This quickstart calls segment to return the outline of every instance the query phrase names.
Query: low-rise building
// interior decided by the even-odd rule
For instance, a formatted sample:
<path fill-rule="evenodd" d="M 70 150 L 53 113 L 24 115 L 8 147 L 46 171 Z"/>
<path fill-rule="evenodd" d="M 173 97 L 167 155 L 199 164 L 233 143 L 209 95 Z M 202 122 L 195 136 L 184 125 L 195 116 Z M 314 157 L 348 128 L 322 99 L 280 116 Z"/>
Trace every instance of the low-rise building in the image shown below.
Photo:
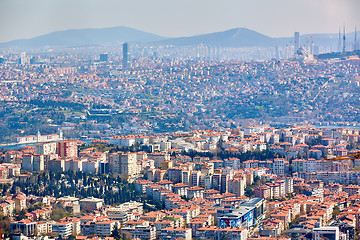
<path fill-rule="evenodd" d="M 92 197 L 91 198 L 87 198 L 80 200 L 80 206 L 81 210 L 90 211 L 91 211 L 102 208 L 104 203 L 104 200 L 102 199 L 100 199 Z"/>
<path fill-rule="evenodd" d="M 169 228 L 162 229 L 160 235 L 160 239 L 162 240 L 171 239 L 182 238 L 186 240 L 191 240 L 192 238 L 192 232 L 191 228 L 180 227 L 174 228 L 176 227 L 167 227 Z"/>
<path fill-rule="evenodd" d="M 12 233 L 21 233 L 25 235 L 26 236 L 34 236 L 36 232 L 37 226 L 36 222 L 31 221 L 27 219 L 23 220 L 15 222 L 11 222 L 10 227 L 11 234 Z"/>

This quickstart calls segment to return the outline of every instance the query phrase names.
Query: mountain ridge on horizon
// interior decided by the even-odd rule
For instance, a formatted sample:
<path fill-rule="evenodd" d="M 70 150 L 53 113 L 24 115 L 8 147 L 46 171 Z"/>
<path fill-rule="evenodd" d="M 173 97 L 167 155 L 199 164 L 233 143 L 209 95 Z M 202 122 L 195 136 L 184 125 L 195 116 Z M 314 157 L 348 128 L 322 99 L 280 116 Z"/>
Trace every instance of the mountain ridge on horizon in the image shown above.
<path fill-rule="evenodd" d="M 96 28 L 72 29 L 56 31 L 31 38 L 14 40 L 0 43 L 0 47 L 20 46 L 30 48 L 47 47 L 45 46 L 54 47 L 69 47 L 83 45 L 107 45 L 118 44 L 122 42 L 156 41 L 166 39 L 164 37 L 151 33 L 124 26 L 116 26 L 118 27 Z"/>
<path fill-rule="evenodd" d="M 197 35 L 188 37 L 182 37 L 166 39 L 158 42 L 158 43 L 162 44 L 187 45 L 197 45 L 201 44 L 210 45 L 217 45 L 225 47 L 248 47 L 264 45 L 268 45 L 272 40 L 272 38 L 247 28 L 237 27 L 239 28 L 234 28 L 223 31 Z"/>
<path fill-rule="evenodd" d="M 14 40 L 0 43 L 0 48 L 18 47 L 29 48 L 56 47 L 63 47 L 109 45 L 118 45 L 124 42 L 140 42 L 155 45 L 171 45 L 184 46 L 204 44 L 225 47 L 272 47 L 290 43 L 294 37 L 287 37 L 273 38 L 250 29 L 242 27 L 233 28 L 223 31 L 202 34 L 186 37 L 182 37 L 168 38 L 147 32 L 124 26 L 116 26 L 118 27 L 96 28 L 74 29 L 56 31 L 32 38 Z M 320 42 L 323 44 L 333 44 L 338 41 L 337 34 L 307 34 L 301 35 L 301 39 L 308 41 L 312 36 L 312 40 Z M 352 33 L 348 33 L 347 36 L 351 36 Z"/>

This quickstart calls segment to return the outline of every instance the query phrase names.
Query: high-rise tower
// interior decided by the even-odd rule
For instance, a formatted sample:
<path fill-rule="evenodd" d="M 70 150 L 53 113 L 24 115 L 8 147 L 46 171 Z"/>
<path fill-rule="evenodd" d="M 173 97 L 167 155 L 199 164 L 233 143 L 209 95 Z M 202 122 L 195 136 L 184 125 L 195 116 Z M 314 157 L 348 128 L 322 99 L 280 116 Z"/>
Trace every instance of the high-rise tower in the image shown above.
<path fill-rule="evenodd" d="M 129 55 L 129 50 L 128 43 L 124 43 L 123 46 L 123 68 L 127 68 L 128 67 Z"/>
<path fill-rule="evenodd" d="M 24 65 L 26 64 L 26 53 L 24 52 L 22 52 L 19 59 L 19 64 Z"/>
<path fill-rule="evenodd" d="M 101 54 L 100 55 L 100 62 L 107 62 L 108 60 L 108 54 L 107 53 L 103 53 Z"/>
<path fill-rule="evenodd" d="M 295 32 L 294 35 L 294 47 L 295 53 L 298 49 L 299 51 L 300 45 L 300 36 L 299 32 Z"/>

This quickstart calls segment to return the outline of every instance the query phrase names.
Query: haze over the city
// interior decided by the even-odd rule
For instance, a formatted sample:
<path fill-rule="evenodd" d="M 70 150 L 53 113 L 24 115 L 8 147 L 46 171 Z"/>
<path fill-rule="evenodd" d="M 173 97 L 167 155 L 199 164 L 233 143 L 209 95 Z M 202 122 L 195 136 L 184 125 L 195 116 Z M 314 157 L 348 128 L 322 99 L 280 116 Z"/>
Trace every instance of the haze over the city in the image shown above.
<path fill-rule="evenodd" d="M 291 36 L 295 30 L 303 33 L 336 33 L 340 26 L 346 25 L 348 31 L 354 31 L 356 24 L 360 23 L 360 15 L 356 13 L 360 7 L 360 0 L 345 0 L 341 1 L 335 0 L 275 0 L 271 1 L 265 0 L 250 1 L 240 0 L 228 0 L 224 1 L 210 0 L 200 0 L 196 1 L 184 0 L 136 0 L 132 1 L 98 0 L 78 0 L 74 1 L 66 0 L 35 0 L 31 1 L 21 0 L 0 0 L 0 42 L 4 42 L 24 38 L 29 38 L 55 31 L 78 28 L 99 28 L 115 26 L 126 26 L 168 37 L 188 36 L 225 30 L 236 27 L 246 27 L 273 37 Z"/>

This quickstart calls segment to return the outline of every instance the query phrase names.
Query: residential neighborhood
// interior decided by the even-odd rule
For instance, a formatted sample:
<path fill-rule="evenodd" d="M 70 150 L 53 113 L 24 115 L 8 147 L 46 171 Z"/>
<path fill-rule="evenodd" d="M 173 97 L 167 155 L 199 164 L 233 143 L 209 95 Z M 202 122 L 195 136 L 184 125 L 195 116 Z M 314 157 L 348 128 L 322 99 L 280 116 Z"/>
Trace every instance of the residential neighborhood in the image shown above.
<path fill-rule="evenodd" d="M 296 125 L 285 128 L 274 128 L 267 125 L 258 125 L 224 131 L 198 130 L 176 134 L 154 135 L 124 135 L 111 137 L 107 140 L 94 140 L 88 143 L 77 140 L 63 140 L 52 142 L 41 142 L 16 150 L 5 150 L 1 156 L 0 177 L 2 233 L 32 238 L 41 236 L 45 239 L 60 238 L 87 239 L 111 239 L 119 237 L 127 239 L 313 239 L 316 234 L 328 234 L 339 239 L 355 239 L 359 221 L 360 173 L 358 151 L 349 146 L 359 146 L 359 130 L 348 128 L 317 128 L 311 125 Z M 215 145 L 211 150 L 207 145 Z"/>

